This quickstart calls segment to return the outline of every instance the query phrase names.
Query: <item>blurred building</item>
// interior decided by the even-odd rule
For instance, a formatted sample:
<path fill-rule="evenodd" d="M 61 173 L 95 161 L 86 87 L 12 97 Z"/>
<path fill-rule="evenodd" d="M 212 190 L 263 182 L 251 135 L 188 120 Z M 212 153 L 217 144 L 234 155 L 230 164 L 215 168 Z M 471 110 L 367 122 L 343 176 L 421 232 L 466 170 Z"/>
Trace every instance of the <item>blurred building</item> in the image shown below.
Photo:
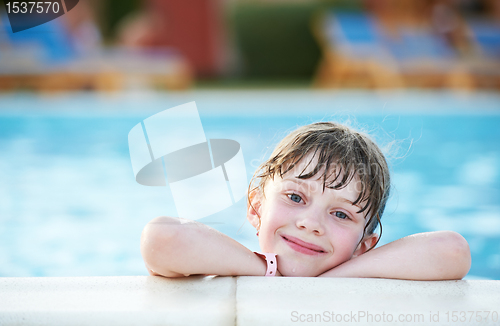
<path fill-rule="evenodd" d="M 145 0 L 140 9 L 122 21 L 119 27 L 119 41 L 129 46 L 154 48 L 165 47 L 174 48 L 190 62 L 197 76 L 208 76 L 212 77 L 220 75 L 224 69 L 225 45 L 224 7 L 222 2 L 218 0 L 192 0 L 186 1 L 164 0 Z"/>

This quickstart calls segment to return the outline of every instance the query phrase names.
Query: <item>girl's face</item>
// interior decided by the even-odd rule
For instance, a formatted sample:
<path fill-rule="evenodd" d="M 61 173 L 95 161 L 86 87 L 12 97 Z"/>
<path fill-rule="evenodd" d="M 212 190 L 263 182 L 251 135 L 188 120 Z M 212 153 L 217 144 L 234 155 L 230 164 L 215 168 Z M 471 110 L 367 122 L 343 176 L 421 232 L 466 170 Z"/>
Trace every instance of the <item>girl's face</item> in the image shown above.
<path fill-rule="evenodd" d="M 264 189 L 265 197 L 260 193 L 255 193 L 251 198 L 252 206 L 248 210 L 248 219 L 259 231 L 259 241 L 262 252 L 277 253 L 278 269 L 284 276 L 317 276 L 352 258 L 365 252 L 375 243 L 377 238 L 375 234 L 367 236 L 362 240 L 364 228 L 366 224 L 364 213 L 357 213 L 362 206 L 352 204 L 359 195 L 359 181 L 356 177 L 344 188 L 336 190 L 328 188 L 323 189 L 323 182 L 315 177 L 307 179 L 300 179 L 296 178 L 304 168 L 298 166 L 281 177 L 277 176 L 267 181 Z"/>

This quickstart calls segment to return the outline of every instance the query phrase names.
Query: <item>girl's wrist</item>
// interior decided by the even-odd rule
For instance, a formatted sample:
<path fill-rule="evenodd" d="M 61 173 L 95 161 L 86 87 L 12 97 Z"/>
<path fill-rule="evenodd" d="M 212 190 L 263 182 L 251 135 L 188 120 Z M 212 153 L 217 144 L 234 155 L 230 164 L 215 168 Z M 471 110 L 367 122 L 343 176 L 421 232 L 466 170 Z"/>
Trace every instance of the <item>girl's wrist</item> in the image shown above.
<path fill-rule="evenodd" d="M 263 276 L 281 276 L 281 274 L 277 269 L 277 261 L 276 254 L 270 253 L 264 253 L 254 252 L 258 257 L 266 263 L 266 270 Z"/>

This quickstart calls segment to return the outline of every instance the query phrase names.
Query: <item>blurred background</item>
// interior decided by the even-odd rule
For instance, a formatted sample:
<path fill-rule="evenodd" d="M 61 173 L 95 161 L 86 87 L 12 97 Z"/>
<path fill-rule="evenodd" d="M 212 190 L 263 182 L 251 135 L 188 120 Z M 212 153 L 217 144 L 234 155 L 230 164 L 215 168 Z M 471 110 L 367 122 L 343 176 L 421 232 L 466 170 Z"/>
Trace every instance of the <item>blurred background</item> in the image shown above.
<path fill-rule="evenodd" d="M 42 25 L 13 34 L 4 7 L 0 7 L 0 276 L 49 276 L 146 275 L 139 251 L 140 232 L 147 222 L 158 215 L 177 215 L 168 187 L 144 187 L 135 182 L 128 152 L 127 135 L 131 128 L 149 116 L 179 104 L 196 100 L 207 138 L 230 138 L 241 144 L 249 178 L 282 137 L 298 126 L 322 120 L 341 121 L 371 133 L 387 153 L 393 174 L 393 192 L 384 219 L 382 244 L 413 233 L 448 229 L 460 232 L 470 243 L 474 263 L 468 278 L 500 279 L 500 2 L 496 0 L 173 0 L 80 0 L 77 6 L 63 16 Z M 256 234 L 245 220 L 245 200 L 230 208 L 201 220 L 257 251 Z"/>
<path fill-rule="evenodd" d="M 290 0 L 193 0 L 182 2 L 170 0 L 82 0 L 75 9 L 60 18 L 21 33 L 12 33 L 4 12 L 1 16 L 2 26 L 0 33 L 0 90 L 24 89 L 46 91 L 88 90 L 113 91 L 143 86 L 164 89 L 183 89 L 200 85 L 235 86 L 268 83 L 275 83 L 330 88 L 402 88 L 409 87 L 470 90 L 496 90 L 500 89 L 499 74 L 500 41 L 500 3 L 495 0 L 320 0 L 312 1 Z"/>

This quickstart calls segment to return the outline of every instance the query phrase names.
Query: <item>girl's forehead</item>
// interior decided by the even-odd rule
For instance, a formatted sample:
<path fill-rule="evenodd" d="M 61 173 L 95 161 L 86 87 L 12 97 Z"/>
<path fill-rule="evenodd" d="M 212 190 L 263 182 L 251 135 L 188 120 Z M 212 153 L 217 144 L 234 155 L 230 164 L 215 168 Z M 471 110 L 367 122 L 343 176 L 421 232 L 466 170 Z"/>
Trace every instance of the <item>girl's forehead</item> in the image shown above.
<path fill-rule="evenodd" d="M 282 188 L 296 187 L 308 192 L 324 192 L 334 194 L 341 192 L 349 195 L 350 199 L 355 202 L 362 190 L 361 182 L 359 177 L 355 175 L 347 182 L 338 188 L 334 187 L 340 184 L 343 178 L 343 171 L 338 175 L 335 170 L 327 174 L 327 180 L 323 180 L 323 171 L 319 171 L 314 175 L 308 178 L 301 178 L 300 175 L 306 175 L 309 171 L 302 172 L 303 169 L 296 169 L 294 168 L 286 173 L 282 176 L 276 175 L 265 182 L 265 189 L 272 188 L 276 191 L 282 191 Z"/>
<path fill-rule="evenodd" d="M 300 161 L 295 163 L 294 167 L 282 176 L 276 175 L 270 180 L 273 184 L 274 191 L 282 191 L 284 187 L 290 186 L 299 187 L 308 192 L 324 192 L 332 194 L 332 196 L 342 196 L 351 202 L 355 202 L 361 193 L 363 188 L 362 182 L 359 176 L 355 173 L 352 178 L 348 178 L 348 182 L 337 189 L 333 189 L 335 186 L 340 184 L 344 177 L 345 169 L 334 162 L 330 165 L 328 170 L 325 174 L 325 166 L 318 166 L 318 162 L 317 155 L 313 155 L 313 153 L 309 153 L 303 157 Z M 316 174 L 306 179 L 299 177 L 308 174 L 316 169 L 318 169 Z M 361 202 L 356 205 L 363 205 L 364 202 Z M 326 180 L 323 179 L 326 175 Z"/>
<path fill-rule="evenodd" d="M 325 171 L 326 167 L 326 164 L 319 164 L 317 155 L 313 155 L 313 153 L 309 153 L 303 157 L 300 161 L 296 162 L 292 169 L 283 175 L 283 179 L 292 178 L 299 180 L 318 180 L 326 186 L 333 187 L 341 181 L 344 177 L 346 172 L 345 167 L 342 166 L 336 161 L 331 162 L 328 167 L 328 171 Z M 349 183 L 354 182 L 360 183 L 362 181 L 355 172 Z M 306 179 L 301 179 L 300 176 L 307 175 L 317 169 L 317 173 L 310 178 Z M 324 180 L 324 176 L 326 176 L 326 180 Z"/>

